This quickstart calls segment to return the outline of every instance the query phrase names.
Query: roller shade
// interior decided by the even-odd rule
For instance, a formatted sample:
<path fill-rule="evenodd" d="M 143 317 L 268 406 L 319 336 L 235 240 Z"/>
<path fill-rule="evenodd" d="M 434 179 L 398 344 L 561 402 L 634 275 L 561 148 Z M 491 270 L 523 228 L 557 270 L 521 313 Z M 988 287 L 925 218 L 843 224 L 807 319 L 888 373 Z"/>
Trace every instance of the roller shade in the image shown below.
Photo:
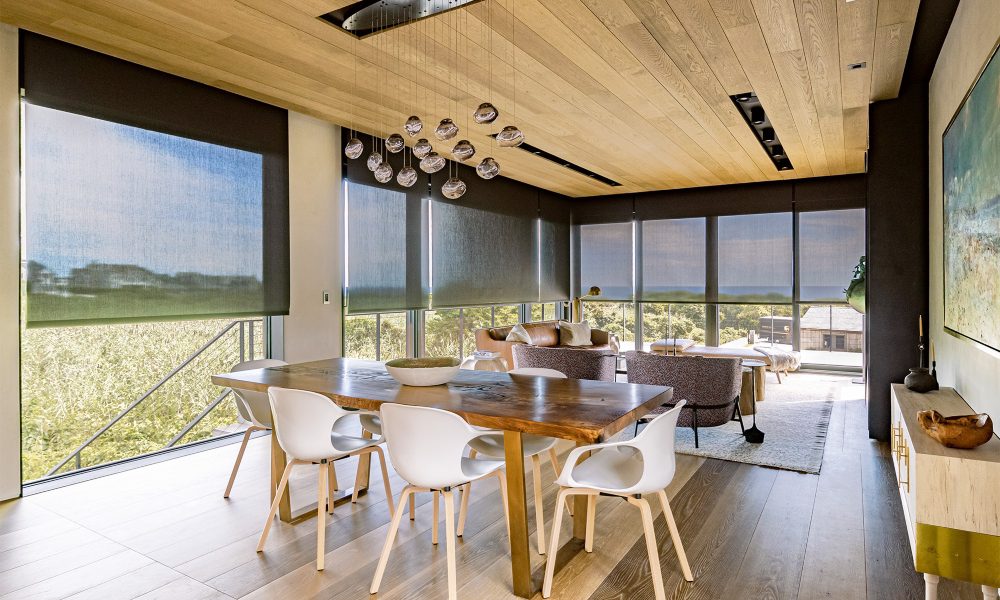
<path fill-rule="evenodd" d="M 57 41 L 21 31 L 21 82 L 25 96 L 25 239 L 27 266 L 27 323 L 29 327 L 112 322 L 287 314 L 289 301 L 288 250 L 287 111 Z"/>
<path fill-rule="evenodd" d="M 540 268 L 538 302 L 566 301 L 570 299 L 570 230 L 570 204 L 565 198 L 543 191 L 539 198 L 539 262 Z"/>
<path fill-rule="evenodd" d="M 791 212 L 781 212 L 750 215 L 724 216 L 718 218 L 718 284 L 719 302 L 760 303 L 780 304 L 792 302 L 793 272 L 793 225 Z"/>
<path fill-rule="evenodd" d="M 538 192 L 503 177 L 487 181 L 478 178 L 472 170 L 462 167 L 461 174 L 468 187 L 467 192 L 457 200 L 446 199 L 439 190 L 448 173 L 441 172 L 432 176 L 431 232 L 432 257 L 432 304 L 434 308 L 448 307 L 535 302 L 539 296 L 539 255 Z"/>
<path fill-rule="evenodd" d="M 633 286 L 633 225 L 631 221 L 621 223 L 605 223 L 583 224 L 578 227 L 579 243 L 580 277 L 579 281 L 581 293 L 585 293 L 595 286 L 601 288 L 601 295 L 592 299 L 599 300 L 631 301 L 634 295 Z"/>
<path fill-rule="evenodd" d="M 865 254 L 865 209 L 848 209 L 844 210 L 805 212 L 799 214 L 799 299 L 803 301 L 824 301 L 845 302 L 845 291 L 853 276 L 853 270 L 861 256 Z"/>
<path fill-rule="evenodd" d="M 644 221 L 640 222 L 641 236 L 642 283 L 639 300 L 644 301 L 691 302 L 704 302 L 706 298 L 706 218 L 688 218 Z"/>

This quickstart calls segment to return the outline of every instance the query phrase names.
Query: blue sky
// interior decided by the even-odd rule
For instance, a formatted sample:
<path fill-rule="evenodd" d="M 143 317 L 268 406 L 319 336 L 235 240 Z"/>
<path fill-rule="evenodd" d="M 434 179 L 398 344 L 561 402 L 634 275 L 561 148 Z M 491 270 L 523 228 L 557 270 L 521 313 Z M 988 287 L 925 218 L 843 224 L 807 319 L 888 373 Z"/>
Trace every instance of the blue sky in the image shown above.
<path fill-rule="evenodd" d="M 26 151 L 25 162 L 27 259 L 42 263 L 61 275 L 92 262 L 135 264 L 159 273 L 190 271 L 216 275 L 251 275 L 262 279 L 262 155 L 142 129 L 28 104 L 26 108 Z"/>

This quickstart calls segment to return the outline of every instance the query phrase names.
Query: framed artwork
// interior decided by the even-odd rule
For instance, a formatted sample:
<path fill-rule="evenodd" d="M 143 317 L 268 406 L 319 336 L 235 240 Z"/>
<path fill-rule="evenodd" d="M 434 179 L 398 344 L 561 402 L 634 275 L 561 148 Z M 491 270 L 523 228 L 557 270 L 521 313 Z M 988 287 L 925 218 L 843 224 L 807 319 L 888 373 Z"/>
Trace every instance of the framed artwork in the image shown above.
<path fill-rule="evenodd" d="M 1000 351 L 1000 62 L 996 47 L 944 132 L 942 141 L 944 322 L 946 330 Z"/>

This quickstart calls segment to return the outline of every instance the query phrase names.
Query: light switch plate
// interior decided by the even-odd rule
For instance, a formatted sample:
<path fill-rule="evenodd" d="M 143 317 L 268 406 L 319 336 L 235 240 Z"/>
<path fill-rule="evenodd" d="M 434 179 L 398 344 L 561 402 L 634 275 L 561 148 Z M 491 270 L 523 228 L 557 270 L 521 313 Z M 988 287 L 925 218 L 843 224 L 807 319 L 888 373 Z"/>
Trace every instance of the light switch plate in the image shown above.
<path fill-rule="evenodd" d="M 322 296 L 323 300 L 323 304 L 326 305 L 330 304 L 330 295 L 328 291 L 327 290 L 323 290 Z"/>

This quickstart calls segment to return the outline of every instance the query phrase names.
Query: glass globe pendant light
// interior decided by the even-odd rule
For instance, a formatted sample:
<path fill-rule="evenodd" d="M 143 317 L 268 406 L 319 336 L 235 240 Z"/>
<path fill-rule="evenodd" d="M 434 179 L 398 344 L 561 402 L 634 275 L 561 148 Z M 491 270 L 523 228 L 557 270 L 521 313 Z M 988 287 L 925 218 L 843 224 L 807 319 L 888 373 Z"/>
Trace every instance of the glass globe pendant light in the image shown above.
<path fill-rule="evenodd" d="M 515 147 L 520 145 L 524 140 L 524 135 L 522 131 L 515 126 L 511 125 L 506 126 L 497 134 L 496 139 L 498 145 L 502 147 Z"/>
<path fill-rule="evenodd" d="M 467 190 L 467 186 L 462 180 L 457 177 L 450 177 L 442 186 L 442 194 L 449 199 L 456 199 L 462 197 Z"/>
<path fill-rule="evenodd" d="M 434 149 L 426 138 L 420 138 L 415 144 L 412 149 L 413 155 L 419 159 L 423 159 L 426 156 Z"/>
<path fill-rule="evenodd" d="M 356 137 L 352 136 L 348 141 L 345 147 L 345 155 L 350 159 L 356 159 L 360 157 L 364 149 L 363 143 Z"/>
<path fill-rule="evenodd" d="M 418 134 L 422 129 L 423 125 L 421 120 L 418 116 L 414 115 L 408 118 L 404 125 L 404 129 L 408 135 L 412 137 Z"/>
<path fill-rule="evenodd" d="M 384 161 L 376 167 L 374 173 L 375 179 L 380 183 L 387 183 L 393 178 L 393 170 L 388 161 Z"/>
<path fill-rule="evenodd" d="M 440 171 L 446 164 L 446 159 L 435 152 L 431 152 L 421 159 L 419 165 L 421 170 L 430 174 Z"/>
<path fill-rule="evenodd" d="M 418 172 L 413 167 L 408 165 L 403 167 L 398 173 L 396 179 L 399 184 L 400 185 L 408 188 L 413 186 L 416 182 L 418 178 Z"/>
<path fill-rule="evenodd" d="M 405 140 L 399 133 L 393 133 L 385 140 L 385 146 L 388 151 L 392 153 L 399 153 L 405 146 Z"/>
<path fill-rule="evenodd" d="M 435 136 L 442 141 L 454 138 L 458 134 L 459 129 L 452 119 L 444 117 L 435 130 Z"/>
<path fill-rule="evenodd" d="M 467 140 L 462 139 L 454 147 L 452 151 L 454 158 L 460 161 L 464 161 L 472 157 L 476 153 L 476 148 Z"/>
<path fill-rule="evenodd" d="M 494 122 L 499 116 L 499 112 L 493 104 L 489 102 L 482 102 L 474 112 L 473 116 L 474 120 L 477 124 L 489 124 Z"/>
<path fill-rule="evenodd" d="M 500 175 L 500 163 L 491 157 L 485 157 L 476 168 L 477 175 L 481 178 L 488 180 Z"/>
<path fill-rule="evenodd" d="M 377 152 L 373 149 L 371 154 L 367 157 L 367 167 L 370 171 L 374 172 L 379 165 L 382 164 L 383 160 L 382 156 Z"/>

